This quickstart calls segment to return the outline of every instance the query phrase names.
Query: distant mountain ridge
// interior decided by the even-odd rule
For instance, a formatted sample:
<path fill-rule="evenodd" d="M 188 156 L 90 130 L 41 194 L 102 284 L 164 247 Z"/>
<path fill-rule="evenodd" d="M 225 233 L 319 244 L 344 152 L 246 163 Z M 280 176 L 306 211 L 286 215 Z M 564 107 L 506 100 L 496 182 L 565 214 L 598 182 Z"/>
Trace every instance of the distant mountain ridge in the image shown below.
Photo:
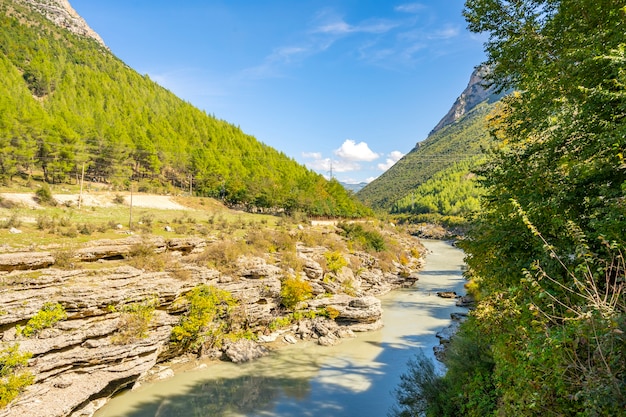
<path fill-rule="evenodd" d="M 350 183 L 340 182 L 342 186 L 348 190 L 356 193 L 366 186 L 367 184 L 366 182 L 354 183 Z"/>
<path fill-rule="evenodd" d="M 473 72 L 466 88 L 456 100 L 448 112 L 433 129 L 429 134 L 429 136 L 443 128 L 457 121 L 468 113 L 478 105 L 486 100 L 491 103 L 500 99 L 505 93 L 497 93 L 497 88 L 493 85 L 488 85 L 486 79 L 489 69 L 483 65 L 479 65 Z"/>
<path fill-rule="evenodd" d="M 491 142 L 485 119 L 495 104 L 505 93 L 497 94 L 495 87 L 485 87 L 485 77 L 489 71 L 485 66 L 479 66 L 473 72 L 467 86 L 454 103 L 448 112 L 435 127 L 425 140 L 418 142 L 414 148 L 388 170 L 358 192 L 356 196 L 366 204 L 379 209 L 391 210 L 399 200 L 405 197 L 419 186 L 433 177 L 436 173 L 444 170 L 459 162 L 476 159 Z"/>

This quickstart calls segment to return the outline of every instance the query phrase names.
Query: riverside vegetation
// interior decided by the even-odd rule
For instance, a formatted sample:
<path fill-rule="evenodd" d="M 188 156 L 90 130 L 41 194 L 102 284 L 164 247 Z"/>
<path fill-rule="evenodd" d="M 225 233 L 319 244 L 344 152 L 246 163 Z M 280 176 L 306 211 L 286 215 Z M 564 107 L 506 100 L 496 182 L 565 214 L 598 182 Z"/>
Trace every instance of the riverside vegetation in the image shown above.
<path fill-rule="evenodd" d="M 485 192 L 480 213 L 474 218 L 469 234 L 459 245 L 466 251 L 471 290 L 480 302 L 453 342 L 446 359 L 447 373 L 438 377 L 425 358 L 413 360 L 399 387 L 397 416 L 508 416 L 617 416 L 626 415 L 626 264 L 624 260 L 626 220 L 626 38 L 626 6 L 623 1 L 607 0 L 520 1 L 467 0 L 464 9 L 471 31 L 488 33 L 486 48 L 492 83 L 516 90 L 502 101 L 492 121 L 490 130 L 496 145 L 478 172 Z"/>
<path fill-rule="evenodd" d="M 415 238 L 404 233 L 400 228 L 377 221 L 311 227 L 305 216 L 277 216 L 236 211 L 215 200 L 201 197 L 174 197 L 181 210 L 134 207 L 135 221 L 129 230 L 130 207 L 118 192 L 100 192 L 102 206 L 78 205 L 56 193 L 53 186 L 28 207 L 6 195 L 0 200 L 0 236 L 4 237 L 0 260 L 0 325 L 3 330 L 0 391 L 5 414 L 26 416 L 88 414 L 102 404 L 99 400 L 153 373 L 156 365 L 177 357 L 227 358 L 238 363 L 267 353 L 268 347 L 285 343 L 280 337 L 312 339 L 329 346 L 357 331 L 373 330 L 382 326 L 380 301 L 373 297 L 415 282 L 423 250 Z M 46 403 L 45 411 L 36 405 Z"/>

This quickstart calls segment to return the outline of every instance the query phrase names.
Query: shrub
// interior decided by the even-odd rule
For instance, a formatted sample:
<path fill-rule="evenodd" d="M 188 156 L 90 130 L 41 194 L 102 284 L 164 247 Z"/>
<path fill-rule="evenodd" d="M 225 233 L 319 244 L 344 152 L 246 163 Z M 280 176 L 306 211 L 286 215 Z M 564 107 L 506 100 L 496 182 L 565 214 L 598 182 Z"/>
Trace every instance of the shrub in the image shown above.
<path fill-rule="evenodd" d="M 337 226 L 342 230 L 342 235 L 365 250 L 372 250 L 376 252 L 383 252 L 386 248 L 385 238 L 377 231 L 371 228 L 365 229 L 362 224 L 354 223 L 341 223 Z"/>
<path fill-rule="evenodd" d="M 44 304 L 41 310 L 38 311 L 27 323 L 25 327 L 17 326 L 17 333 L 26 337 L 29 337 L 38 333 L 43 329 L 52 327 L 59 321 L 66 319 L 67 315 L 64 308 L 61 304 L 49 302 Z"/>
<path fill-rule="evenodd" d="M 148 271 L 163 271 L 165 267 L 165 260 L 161 254 L 156 254 L 151 243 L 147 241 L 143 241 L 132 246 L 128 255 L 130 265 L 136 268 Z"/>
<path fill-rule="evenodd" d="M 56 206 L 57 203 L 53 196 L 48 184 L 44 183 L 41 188 L 37 190 L 35 194 L 37 199 L 40 204 L 45 205 Z"/>
<path fill-rule="evenodd" d="M 64 269 L 68 268 L 72 268 L 76 259 L 76 254 L 72 248 L 62 248 L 55 251 L 53 255 L 55 261 L 54 265 L 58 268 Z"/>
<path fill-rule="evenodd" d="M 309 282 L 308 282 L 296 277 L 288 277 L 282 282 L 281 291 L 281 297 L 282 303 L 287 309 L 292 309 L 300 302 L 310 298 L 312 295 L 312 288 Z"/>
<path fill-rule="evenodd" d="M 120 194 L 116 194 L 113 199 L 113 203 L 117 204 L 121 204 L 120 205 L 125 203 L 125 198 L 124 196 Z"/>
<path fill-rule="evenodd" d="M 344 267 L 348 265 L 347 261 L 340 252 L 336 251 L 331 251 L 333 252 L 328 252 L 324 253 L 324 257 L 326 261 L 326 266 L 329 271 L 335 273 L 339 271 Z"/>
<path fill-rule="evenodd" d="M 19 353 L 19 346 L 16 344 L 12 346 L 3 348 L 0 352 L 0 409 L 4 408 L 21 393 L 23 389 L 34 382 L 34 376 L 23 368 L 27 366 L 27 361 L 32 355 L 29 353 Z"/>
<path fill-rule="evenodd" d="M 283 317 L 278 317 L 271 321 L 268 328 L 272 331 L 273 331 L 289 326 L 292 322 L 292 321 L 290 316 L 285 316 Z"/>
<path fill-rule="evenodd" d="M 147 337 L 150 324 L 154 315 L 155 307 L 157 303 L 156 298 L 139 303 L 135 303 L 123 306 L 121 309 L 120 325 L 117 333 L 112 338 L 112 343 L 117 344 L 127 344 Z"/>
<path fill-rule="evenodd" d="M 49 216 L 45 215 L 39 215 L 36 220 L 38 230 L 42 230 L 53 229 L 55 226 L 55 222 L 53 218 Z"/>
<path fill-rule="evenodd" d="M 245 253 L 248 249 L 244 242 L 229 240 L 219 240 L 208 245 L 204 251 L 196 256 L 195 261 L 198 264 L 216 269 L 225 272 L 232 270 L 237 259 Z"/>
<path fill-rule="evenodd" d="M 18 213 L 17 212 L 13 212 L 9 218 L 0 222 L 0 227 L 8 229 L 13 227 L 16 228 L 20 227 L 22 223 L 22 221 Z"/>
<path fill-rule="evenodd" d="M 331 306 L 327 306 L 325 309 L 328 318 L 329 318 L 333 320 L 339 316 L 340 312 L 340 311 L 335 308 Z"/>
<path fill-rule="evenodd" d="M 178 325 L 172 328 L 171 341 L 184 350 L 197 350 L 202 344 L 207 343 L 211 347 L 220 345 L 229 328 L 229 313 L 238 304 L 229 292 L 210 286 L 202 284 L 191 291 L 185 296 L 188 306 L 187 312 L 181 318 Z"/>

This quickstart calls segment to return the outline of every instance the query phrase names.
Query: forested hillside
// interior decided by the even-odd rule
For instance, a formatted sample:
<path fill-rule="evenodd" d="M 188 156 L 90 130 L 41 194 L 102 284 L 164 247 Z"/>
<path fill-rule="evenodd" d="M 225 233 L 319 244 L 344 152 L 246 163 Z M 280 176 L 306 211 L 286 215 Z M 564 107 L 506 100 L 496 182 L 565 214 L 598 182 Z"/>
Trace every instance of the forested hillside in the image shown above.
<path fill-rule="evenodd" d="M 480 210 L 480 198 L 484 193 L 484 189 L 479 182 L 477 175 L 472 172 L 484 161 L 485 157 L 478 156 L 473 158 L 458 162 L 447 168 L 437 172 L 433 176 L 403 198 L 399 199 L 392 208 L 391 213 L 396 214 L 402 214 L 411 215 L 416 222 L 434 220 L 442 216 L 451 216 L 460 218 L 466 218 Z"/>
<path fill-rule="evenodd" d="M 480 301 L 448 351 L 446 362 L 448 371 L 444 378 L 436 378 L 425 360 L 413 362 L 400 390 L 401 415 L 454 416 L 626 416 L 626 261 L 626 160 L 626 3 L 617 0 L 517 1 L 467 0 L 465 12 L 471 31 L 489 34 L 486 48 L 494 82 L 519 91 L 504 100 L 504 107 L 495 120 L 493 132 L 497 147 L 480 173 L 485 190 L 482 209 L 466 240 L 460 244 L 466 251 L 472 290 Z"/>
<path fill-rule="evenodd" d="M 283 208 L 289 211 L 301 210 L 313 215 L 353 217 L 368 213 L 367 209 L 351 197 L 338 182 L 330 181 L 300 165 L 285 155 L 261 143 L 235 126 L 204 113 L 128 67 L 94 39 L 78 36 L 56 26 L 39 14 L 10 0 L 0 0 L 0 180 L 6 184 L 17 176 L 28 177 L 35 175 L 50 183 L 74 182 L 84 166 L 86 177 L 126 189 L 133 180 L 142 191 L 155 191 L 176 186 L 200 195 L 220 198 L 229 204 L 265 208 Z"/>
<path fill-rule="evenodd" d="M 372 207 L 390 210 L 396 207 L 404 206 L 405 202 L 396 203 L 406 197 L 419 186 L 439 172 L 460 163 L 467 164 L 477 159 L 491 143 L 488 131 L 486 117 L 496 104 L 485 101 L 469 111 L 465 116 L 453 123 L 446 126 L 430 135 L 427 139 L 417 144 L 417 146 L 378 178 L 357 193 L 359 199 Z"/>

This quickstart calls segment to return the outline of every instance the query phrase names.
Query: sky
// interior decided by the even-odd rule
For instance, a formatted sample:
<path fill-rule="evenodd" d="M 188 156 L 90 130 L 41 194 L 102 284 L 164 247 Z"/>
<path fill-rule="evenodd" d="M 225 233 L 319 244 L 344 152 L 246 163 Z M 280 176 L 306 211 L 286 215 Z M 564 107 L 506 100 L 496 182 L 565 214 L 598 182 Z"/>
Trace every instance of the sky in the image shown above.
<path fill-rule="evenodd" d="M 103 39 L 112 52 L 131 67 L 207 113 L 238 126 L 246 133 L 327 177 L 331 176 L 347 183 L 369 182 L 380 175 L 423 140 L 445 114 L 466 86 L 473 69 L 485 59 L 482 37 L 468 32 L 462 14 L 464 0 L 423 0 L 416 2 L 383 0 L 70 0 L 71 5 Z"/>

